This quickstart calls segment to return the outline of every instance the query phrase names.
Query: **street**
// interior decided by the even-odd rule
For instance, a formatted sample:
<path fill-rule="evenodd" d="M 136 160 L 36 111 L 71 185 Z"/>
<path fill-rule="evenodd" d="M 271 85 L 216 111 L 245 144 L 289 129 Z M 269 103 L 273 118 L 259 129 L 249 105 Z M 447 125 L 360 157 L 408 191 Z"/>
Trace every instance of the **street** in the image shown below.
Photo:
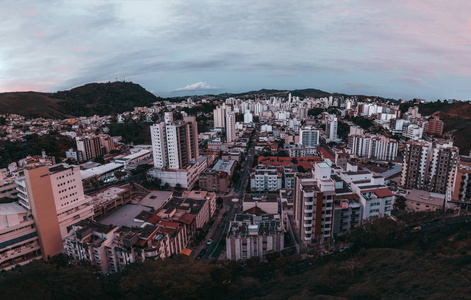
<path fill-rule="evenodd" d="M 201 259 L 218 259 L 224 247 L 220 244 L 224 233 L 228 230 L 230 223 L 234 218 L 235 214 L 241 211 L 241 207 L 243 199 L 250 176 L 250 169 L 251 171 L 255 152 L 254 143 L 258 137 L 256 133 L 252 138 L 252 142 L 247 152 L 247 156 L 244 162 L 242 162 L 241 172 L 242 172 L 240 180 L 236 183 L 232 194 L 223 197 L 223 208 L 210 229 L 206 241 L 210 239 L 213 240 L 211 244 L 204 247 L 202 251 L 205 254 L 200 255 Z M 236 198 L 240 201 L 236 202 L 231 201 Z M 219 222 L 223 222 L 221 226 L 218 226 Z"/>

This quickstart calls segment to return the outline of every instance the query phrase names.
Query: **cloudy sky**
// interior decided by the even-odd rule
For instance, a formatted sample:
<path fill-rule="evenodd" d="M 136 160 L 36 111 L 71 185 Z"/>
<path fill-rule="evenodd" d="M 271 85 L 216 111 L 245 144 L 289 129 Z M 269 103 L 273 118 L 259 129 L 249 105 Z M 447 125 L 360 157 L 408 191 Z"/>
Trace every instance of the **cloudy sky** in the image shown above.
<path fill-rule="evenodd" d="M 397 98 L 422 98 L 430 100 L 450 98 L 471 99 L 471 0 L 406 0 L 268 1 L 241 0 L 231 1 L 178 0 L 150 1 L 127 0 L 115 1 L 82 0 L 78 1 L 45 0 L 41 1 L 0 0 L 0 92 L 15 91 L 54 91 L 67 89 L 87 83 L 120 80 L 133 81 L 159 96 L 170 96 L 245 91 L 266 88 L 284 89 L 317 88 L 331 92 L 376 95 Z"/>

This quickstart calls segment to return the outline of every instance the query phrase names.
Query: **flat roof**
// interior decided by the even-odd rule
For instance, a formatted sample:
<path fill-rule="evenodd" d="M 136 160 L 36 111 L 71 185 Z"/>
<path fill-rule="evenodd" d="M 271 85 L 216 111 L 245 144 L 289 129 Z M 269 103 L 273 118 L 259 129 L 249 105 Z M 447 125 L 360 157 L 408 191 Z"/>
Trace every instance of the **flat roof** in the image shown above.
<path fill-rule="evenodd" d="M 16 202 L 12 202 L 10 203 L 1 203 L 0 206 L 0 215 L 11 215 L 16 214 L 27 213 L 27 210 Z"/>
<path fill-rule="evenodd" d="M 123 168 L 123 165 L 118 163 L 109 163 L 97 167 L 85 170 L 81 170 L 81 179 L 84 180 L 97 176 L 100 176 L 107 173 L 118 169 Z"/>
<path fill-rule="evenodd" d="M 231 170 L 235 162 L 235 160 L 225 160 L 219 159 L 213 167 L 212 169 L 215 170 L 219 171 L 223 171 L 229 174 L 231 174 Z"/>
<path fill-rule="evenodd" d="M 142 156 L 149 154 L 151 152 L 148 150 L 141 150 L 135 153 L 130 154 L 120 158 L 117 160 L 131 160 L 139 157 Z"/>
<path fill-rule="evenodd" d="M 119 227 L 124 226 L 140 226 L 144 223 L 134 221 L 135 217 L 136 217 L 144 211 L 150 212 L 154 210 L 149 207 L 143 205 L 135 204 L 126 204 L 116 211 L 102 219 L 100 223 L 108 225 L 115 225 Z"/>
<path fill-rule="evenodd" d="M 161 208 L 169 198 L 172 198 L 173 194 L 173 192 L 169 191 L 153 191 L 150 193 L 138 203 L 141 205 L 148 206 L 154 208 L 152 209 L 157 210 Z"/>
<path fill-rule="evenodd" d="M 445 199 L 445 195 L 436 193 L 432 193 L 427 191 L 418 190 L 414 189 L 415 190 L 412 190 L 405 196 L 406 200 L 414 201 L 438 206 L 442 206 L 444 203 Z"/>

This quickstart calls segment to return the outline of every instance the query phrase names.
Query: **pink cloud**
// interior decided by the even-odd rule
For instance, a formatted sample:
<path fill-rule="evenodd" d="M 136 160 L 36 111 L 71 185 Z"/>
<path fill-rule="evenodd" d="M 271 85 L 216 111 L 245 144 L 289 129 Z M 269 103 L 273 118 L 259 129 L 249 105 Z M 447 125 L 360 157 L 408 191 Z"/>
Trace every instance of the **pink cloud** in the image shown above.
<path fill-rule="evenodd" d="M 35 34 L 37 36 L 44 37 L 47 35 L 42 31 L 37 31 Z"/>
<path fill-rule="evenodd" d="M 34 10 L 30 10 L 26 12 L 28 15 L 33 16 L 37 16 L 38 14 L 38 12 Z"/>

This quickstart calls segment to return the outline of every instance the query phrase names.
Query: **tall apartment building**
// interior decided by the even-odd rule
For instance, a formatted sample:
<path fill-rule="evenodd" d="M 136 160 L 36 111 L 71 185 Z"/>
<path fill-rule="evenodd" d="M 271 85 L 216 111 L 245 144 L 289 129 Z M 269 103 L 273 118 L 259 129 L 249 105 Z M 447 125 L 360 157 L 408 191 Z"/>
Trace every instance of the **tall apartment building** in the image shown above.
<path fill-rule="evenodd" d="M 429 156 L 430 151 L 431 153 L 432 144 L 428 142 L 424 141 L 409 141 L 405 143 L 403 158 L 403 166 L 401 178 L 401 186 L 407 189 L 424 189 L 427 185 L 426 178 L 428 166 Z"/>
<path fill-rule="evenodd" d="M 461 203 L 465 203 L 469 204 L 471 197 L 471 156 L 460 156 L 454 183 L 454 190 L 452 198 L 452 201 Z"/>
<path fill-rule="evenodd" d="M 401 179 L 401 184 L 404 188 L 426 190 L 436 193 L 444 194 L 448 193 L 451 199 L 451 190 L 453 187 L 459 156 L 459 148 L 452 146 L 452 143 L 438 144 L 434 145 L 428 142 L 422 141 L 410 141 L 405 144 L 403 167 Z"/>
<path fill-rule="evenodd" d="M 225 125 L 226 133 L 226 139 L 227 143 L 231 143 L 235 142 L 236 138 L 236 131 L 235 122 L 236 124 L 235 114 L 232 112 L 228 112 L 230 111 L 226 112 L 226 127 Z"/>
<path fill-rule="evenodd" d="M 217 107 L 217 108 L 213 110 L 214 128 L 224 128 L 225 126 L 225 124 L 226 108 L 224 103 L 223 106 Z"/>
<path fill-rule="evenodd" d="M 459 149 L 449 144 L 437 144 L 432 150 L 428 177 L 428 191 L 436 193 L 445 194 L 449 192 L 451 197 L 451 190 L 453 187 L 457 167 L 459 159 Z"/>
<path fill-rule="evenodd" d="M 178 121 L 174 122 L 172 117 L 168 114 L 166 117 L 166 122 L 160 122 L 156 123 L 151 126 L 151 133 L 154 161 L 155 168 L 162 169 L 184 169 L 189 165 L 191 161 L 196 161 L 199 156 L 196 117 L 185 117 L 183 121 Z"/>
<path fill-rule="evenodd" d="M 299 131 L 299 144 L 310 147 L 317 147 L 319 144 L 319 131 L 314 129 L 311 127 L 307 127 L 302 129 Z"/>
<path fill-rule="evenodd" d="M 294 200 L 294 219 L 297 230 L 302 241 L 307 244 L 314 243 L 330 238 L 332 233 L 333 211 L 333 207 L 335 191 L 335 185 L 331 178 L 331 167 L 325 162 L 316 163 L 313 176 L 300 173 L 295 177 Z"/>
<path fill-rule="evenodd" d="M 86 160 L 92 159 L 100 156 L 104 154 L 104 149 L 102 149 L 102 145 L 99 137 L 94 136 L 90 136 L 88 137 L 77 137 L 76 142 L 77 146 L 77 150 L 81 152 L 82 154 L 83 159 Z"/>
<path fill-rule="evenodd" d="M 336 116 L 334 115 L 328 115 L 326 118 L 326 131 L 327 137 L 329 141 L 334 141 L 338 140 L 337 130 L 338 128 L 338 121 Z"/>
<path fill-rule="evenodd" d="M 59 241 L 62 241 L 70 230 L 72 225 L 78 221 L 93 217 L 94 213 L 93 205 L 91 203 L 91 198 L 84 195 L 81 177 L 80 168 L 60 164 L 53 166 L 42 166 L 35 168 L 25 170 L 25 177 L 16 181 L 18 188 L 19 203 L 28 209 L 31 209 L 34 217 L 40 238 L 44 232 L 47 232 L 47 236 L 54 235 L 54 244 L 57 230 L 59 234 Z"/>
<path fill-rule="evenodd" d="M 381 160 L 393 160 L 397 157 L 398 147 L 398 142 L 395 140 L 387 138 L 383 136 L 377 135 L 368 135 L 349 135 L 349 144 L 351 151 L 351 153 L 359 157 L 375 158 Z"/>
<path fill-rule="evenodd" d="M 431 117 L 428 122 L 425 126 L 424 131 L 428 133 L 428 134 L 437 135 L 441 136 L 443 134 L 444 122 L 439 119 L 439 117 L 435 116 Z"/>

